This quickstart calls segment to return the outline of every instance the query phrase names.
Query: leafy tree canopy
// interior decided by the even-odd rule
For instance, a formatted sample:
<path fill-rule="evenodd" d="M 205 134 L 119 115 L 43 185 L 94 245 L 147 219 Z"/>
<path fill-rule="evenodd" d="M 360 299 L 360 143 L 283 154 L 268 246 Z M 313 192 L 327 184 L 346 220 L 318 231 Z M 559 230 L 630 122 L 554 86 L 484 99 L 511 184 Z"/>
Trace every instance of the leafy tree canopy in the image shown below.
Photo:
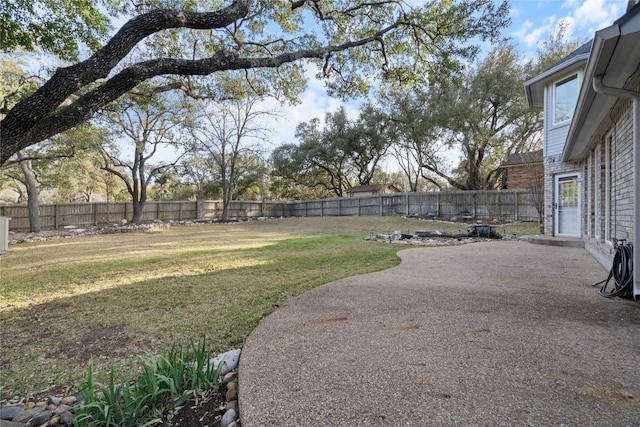
<path fill-rule="evenodd" d="M 114 11 L 118 3 L 117 0 L 71 0 L 62 2 L 50 0 L 8 0 L 2 2 L 0 8 L 0 48 L 2 52 L 11 52 L 17 49 L 33 52 L 38 51 L 49 53 L 66 60 L 77 60 L 82 45 L 92 50 L 98 49 L 108 33 L 109 27 L 109 18 L 103 11 Z"/>
<path fill-rule="evenodd" d="M 478 50 L 469 41 L 499 37 L 500 29 L 508 23 L 508 4 L 485 0 L 436 0 L 413 7 L 400 0 L 359 1 L 353 0 L 320 1 L 316 0 L 236 0 L 232 2 L 209 1 L 185 3 L 186 10 L 159 8 L 142 13 L 128 21 L 110 40 L 84 61 L 57 70 L 53 76 L 28 97 L 14 106 L 2 121 L 0 165 L 20 150 L 88 120 L 94 113 L 148 79 L 154 81 L 155 91 L 189 87 L 187 76 L 207 76 L 234 71 L 242 72 L 251 81 L 261 81 L 265 85 L 261 90 L 271 89 L 278 94 L 295 98 L 303 75 L 301 67 L 310 61 L 318 65 L 331 93 L 345 97 L 365 93 L 372 83 L 386 82 L 401 86 L 425 79 L 433 80 L 457 71 Z M 18 23 L 19 0 L 10 0 L 4 16 L 10 16 L 4 31 L 7 40 L 16 40 L 4 49 L 9 52 L 23 44 L 29 46 L 24 32 L 29 26 Z M 99 9 L 97 5 L 84 12 L 79 9 L 72 21 L 87 24 L 86 31 L 80 33 L 77 40 L 96 40 L 105 22 L 91 15 Z M 51 45 L 64 45 L 61 30 L 53 33 Z M 132 60 L 134 49 L 148 56 L 136 62 Z M 44 49 L 46 38 L 35 37 L 30 43 L 41 43 Z M 171 82 L 156 78 L 174 76 Z"/>
<path fill-rule="evenodd" d="M 386 131 L 387 121 L 384 115 L 368 103 L 361 107 L 357 120 L 349 120 L 345 108 L 341 107 L 336 113 L 326 113 L 324 128 L 320 129 L 320 122 L 317 118 L 299 124 L 296 131 L 296 136 L 301 141 L 299 145 L 285 144 L 273 151 L 272 158 L 275 176 L 289 180 L 299 185 L 321 188 L 338 196 L 342 196 L 344 191 L 355 185 L 363 185 L 370 184 L 391 144 L 391 140 Z"/>

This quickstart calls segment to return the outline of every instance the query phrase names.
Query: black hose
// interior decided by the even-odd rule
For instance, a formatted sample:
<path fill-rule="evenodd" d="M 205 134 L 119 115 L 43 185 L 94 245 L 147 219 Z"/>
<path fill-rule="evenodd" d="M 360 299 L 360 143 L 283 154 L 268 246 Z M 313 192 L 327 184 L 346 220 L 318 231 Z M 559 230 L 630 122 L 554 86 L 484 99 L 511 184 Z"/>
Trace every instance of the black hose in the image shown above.
<path fill-rule="evenodd" d="M 602 285 L 599 292 L 601 296 L 608 298 L 619 297 L 624 298 L 633 299 L 633 244 L 627 244 L 623 241 L 619 245 L 617 240 L 614 243 L 615 252 L 611 269 L 607 278 L 604 280 L 593 285 L 595 286 Z M 607 289 L 612 278 L 614 279 L 613 289 Z"/>

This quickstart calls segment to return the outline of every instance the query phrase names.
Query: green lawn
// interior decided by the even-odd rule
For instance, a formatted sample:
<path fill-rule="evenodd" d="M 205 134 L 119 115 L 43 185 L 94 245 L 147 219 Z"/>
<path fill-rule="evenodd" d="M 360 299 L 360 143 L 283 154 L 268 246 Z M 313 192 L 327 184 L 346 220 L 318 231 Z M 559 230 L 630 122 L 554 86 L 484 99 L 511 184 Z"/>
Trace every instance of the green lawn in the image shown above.
<path fill-rule="evenodd" d="M 362 240 L 372 232 L 413 231 L 420 229 L 459 231 L 461 227 L 454 224 L 433 223 L 401 218 L 343 217 L 332 218 L 285 219 L 225 225 L 205 225 L 166 228 L 148 232 L 92 236 L 15 245 L 0 260 L 1 397 L 72 389 L 84 377 L 89 361 L 93 360 L 97 378 L 103 378 L 112 364 L 120 374 L 133 375 L 137 368 L 137 357 L 147 352 L 157 353 L 174 343 L 196 341 L 204 335 L 213 353 L 242 345 L 244 339 L 263 317 L 272 311 L 275 302 L 322 284 L 344 277 L 388 268 L 398 264 L 398 246 Z M 536 224 L 519 224 L 506 228 L 505 233 L 535 233 Z"/>

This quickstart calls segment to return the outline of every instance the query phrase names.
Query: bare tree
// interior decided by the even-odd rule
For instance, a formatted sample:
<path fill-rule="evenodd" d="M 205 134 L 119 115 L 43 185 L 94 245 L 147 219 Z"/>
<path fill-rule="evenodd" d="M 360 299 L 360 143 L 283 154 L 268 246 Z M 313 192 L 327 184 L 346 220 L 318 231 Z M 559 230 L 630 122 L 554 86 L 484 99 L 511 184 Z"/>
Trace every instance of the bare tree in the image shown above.
<path fill-rule="evenodd" d="M 215 103 L 211 103 L 206 113 L 199 118 L 199 124 L 193 128 L 194 150 L 211 165 L 215 179 L 220 183 L 222 190 L 223 205 L 222 220 L 226 221 L 229 217 L 229 207 L 235 187 L 240 179 L 251 170 L 251 163 L 242 161 L 261 152 L 260 142 L 266 140 L 270 130 L 264 123 L 263 119 L 274 114 L 261 108 L 260 102 L 263 98 L 256 96 L 248 96 L 239 100 L 231 100 Z"/>
<path fill-rule="evenodd" d="M 133 213 L 131 221 L 135 223 L 141 222 L 144 207 L 147 201 L 147 187 L 153 178 L 168 168 L 174 167 L 186 150 L 170 162 L 163 162 L 153 165 L 151 161 L 163 147 L 171 146 L 180 149 L 182 138 L 178 129 L 185 124 L 186 116 L 186 111 L 173 101 L 160 98 L 156 98 L 152 100 L 142 99 L 129 99 L 118 108 L 107 115 L 108 119 L 115 127 L 113 142 L 99 147 L 103 162 L 101 168 L 106 171 L 118 177 L 125 185 L 133 203 Z M 121 148 L 122 144 L 130 146 L 132 156 L 123 155 Z M 118 138 L 120 131 L 124 135 L 124 139 Z"/>

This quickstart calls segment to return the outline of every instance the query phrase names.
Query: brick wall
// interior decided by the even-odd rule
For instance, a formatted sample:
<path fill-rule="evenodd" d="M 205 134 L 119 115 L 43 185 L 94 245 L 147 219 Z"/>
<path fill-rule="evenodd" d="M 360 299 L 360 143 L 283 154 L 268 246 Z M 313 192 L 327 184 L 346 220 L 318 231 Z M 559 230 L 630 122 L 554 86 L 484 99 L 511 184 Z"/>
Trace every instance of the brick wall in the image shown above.
<path fill-rule="evenodd" d="M 603 125 L 592 139 L 589 154 L 584 160 L 576 164 L 564 164 L 557 158 L 545 158 L 545 167 L 549 168 L 545 180 L 545 189 L 550 188 L 551 190 L 545 200 L 545 226 L 553 227 L 553 183 L 554 175 L 575 170 L 581 172 L 581 186 L 582 200 L 581 204 L 582 220 L 581 230 L 587 249 L 605 266 L 610 265 L 613 255 L 613 247 L 606 237 L 606 209 L 607 205 L 606 180 L 607 161 L 606 148 L 608 135 L 612 137 L 610 156 L 611 186 L 609 226 L 611 239 L 625 239 L 630 242 L 634 240 L 633 225 L 633 127 L 632 106 L 629 101 L 620 101 L 610 115 L 611 121 Z M 552 234 L 549 228 L 546 234 Z"/>
<path fill-rule="evenodd" d="M 530 189 L 539 187 L 538 181 L 542 179 L 544 173 L 543 164 L 539 163 L 540 164 L 525 164 L 514 166 L 510 166 L 507 170 L 507 189 Z"/>

